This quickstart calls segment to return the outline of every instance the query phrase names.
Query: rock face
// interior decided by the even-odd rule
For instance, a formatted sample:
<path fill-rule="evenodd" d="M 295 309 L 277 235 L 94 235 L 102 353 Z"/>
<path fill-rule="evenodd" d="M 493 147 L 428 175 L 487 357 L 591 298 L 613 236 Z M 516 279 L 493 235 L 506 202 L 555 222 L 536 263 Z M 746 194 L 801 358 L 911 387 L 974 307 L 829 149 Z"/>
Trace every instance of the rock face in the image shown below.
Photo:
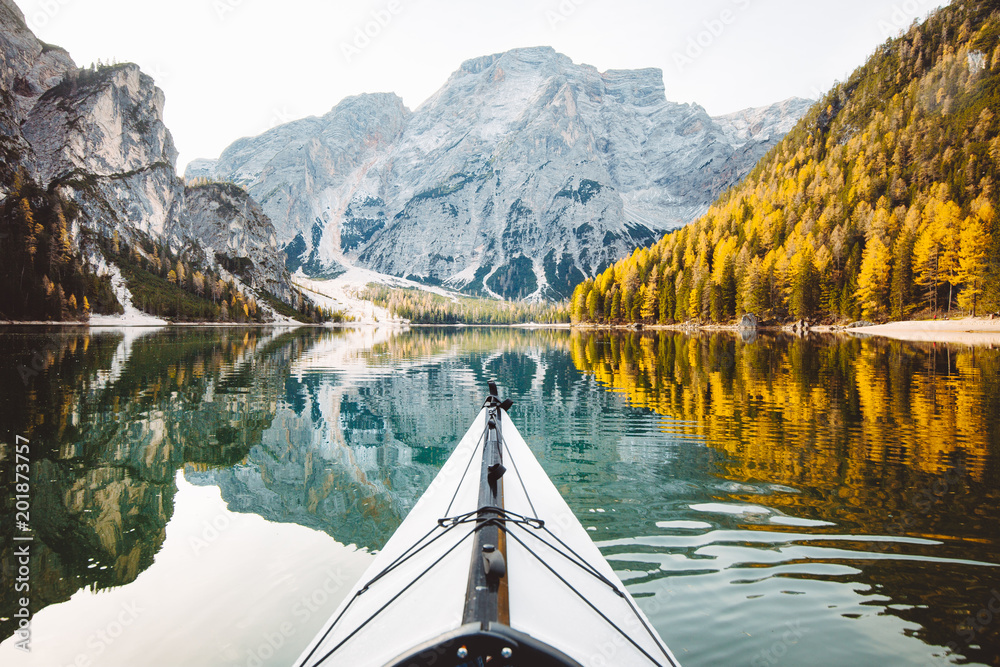
<path fill-rule="evenodd" d="M 164 98 L 162 91 L 135 64 L 70 71 L 59 84 L 41 96 L 23 126 L 24 135 L 32 145 L 37 157 L 37 175 L 42 182 L 51 183 L 77 170 L 98 177 L 108 177 L 163 166 L 171 167 L 176 160 L 177 153 L 169 133 L 162 121 Z"/>
<path fill-rule="evenodd" d="M 799 98 L 793 98 L 765 107 L 747 109 L 715 118 L 731 143 L 738 148 L 753 142 L 776 144 L 778 140 L 790 131 L 811 105 L 812 101 Z"/>
<path fill-rule="evenodd" d="M 171 246 L 194 254 L 209 266 L 220 265 L 252 288 L 263 289 L 290 303 L 294 299 L 288 273 L 284 267 L 273 224 L 247 193 L 235 186 L 206 186 L 187 189 L 175 173 L 176 149 L 162 118 L 164 95 L 136 65 L 128 64 L 106 68 L 70 71 L 62 82 L 42 95 L 21 128 L 35 155 L 35 176 L 41 184 L 56 186 L 63 195 L 79 204 L 83 226 L 107 236 L 115 231 L 134 246 L 146 238 L 168 242 Z"/>
<path fill-rule="evenodd" d="M 0 200 L 19 178 L 27 178 L 77 204 L 73 240 L 79 249 L 94 235 L 110 238 L 115 233 L 132 248 L 151 242 L 165 243 L 199 264 L 226 269 L 250 288 L 266 290 L 290 304 L 295 300 L 273 225 L 246 192 L 236 187 L 186 188 L 175 172 L 177 152 L 162 118 L 164 95 L 135 64 L 77 69 L 64 51 L 40 43 L 25 25 L 21 12 L 8 0 L 0 0 L 0 152 L 4 158 L 0 172 Z M 84 248 L 86 256 L 95 257 L 96 248 Z"/>
<path fill-rule="evenodd" d="M 138 233 L 157 239 L 166 238 L 179 214 L 180 194 L 184 190 L 174 171 L 176 152 L 170 135 L 162 121 L 163 95 L 150 78 L 142 73 L 136 65 L 127 64 L 120 66 L 70 71 L 62 82 L 42 95 L 21 127 L 35 154 L 33 176 L 44 187 L 55 185 L 63 195 L 79 203 L 84 227 L 106 234 L 117 231 L 133 245 L 139 241 Z"/>
<path fill-rule="evenodd" d="M 342 218 L 351 203 L 379 196 L 385 187 L 386 165 L 392 147 L 398 143 L 409 115 L 400 98 L 385 93 L 348 98 L 323 117 L 299 120 L 276 128 L 254 139 L 241 139 L 225 150 L 209 175 L 243 185 L 271 218 L 280 221 L 279 240 L 286 242 L 299 235 L 308 240 L 311 250 L 314 229 L 325 230 L 328 222 Z M 328 253 L 322 259 L 329 261 L 336 257 Z M 357 223 L 362 235 L 365 224 Z M 335 225 L 329 232 L 340 231 Z"/>
<path fill-rule="evenodd" d="M 7 194 L 5 184 L 10 183 L 19 166 L 31 168 L 31 149 L 21 134 L 20 125 L 43 92 L 59 82 L 65 72 L 76 67 L 65 50 L 41 43 L 27 27 L 22 12 L 11 0 L 0 0 L 0 200 Z"/>
<path fill-rule="evenodd" d="M 19 121 L 23 121 L 39 96 L 59 82 L 67 71 L 75 69 L 75 65 L 67 52 L 61 48 L 45 44 L 38 40 L 26 25 L 23 13 L 11 0 L 0 0 L 0 86 L 11 94 L 13 103 L 13 116 Z"/>
<path fill-rule="evenodd" d="M 713 119 L 700 106 L 667 102 L 659 69 L 600 72 L 545 47 L 516 50 L 466 61 L 434 96 L 410 113 L 395 95 L 365 95 L 345 100 L 325 116 L 293 122 L 231 145 L 216 162 L 198 160 L 187 175 L 230 180 L 245 186 L 276 224 L 279 243 L 287 244 L 290 266 L 318 274 L 339 263 L 356 263 L 376 270 L 506 297 L 563 297 L 576 283 L 639 245 L 649 244 L 664 231 L 695 219 L 722 190 L 738 182 L 809 106 L 807 101 L 796 100 Z"/>
<path fill-rule="evenodd" d="M 200 239 L 206 253 L 213 257 L 252 288 L 265 290 L 290 304 L 294 299 L 273 226 L 258 204 L 236 185 L 207 184 L 184 188 L 182 214 L 179 225 L 187 237 Z"/>

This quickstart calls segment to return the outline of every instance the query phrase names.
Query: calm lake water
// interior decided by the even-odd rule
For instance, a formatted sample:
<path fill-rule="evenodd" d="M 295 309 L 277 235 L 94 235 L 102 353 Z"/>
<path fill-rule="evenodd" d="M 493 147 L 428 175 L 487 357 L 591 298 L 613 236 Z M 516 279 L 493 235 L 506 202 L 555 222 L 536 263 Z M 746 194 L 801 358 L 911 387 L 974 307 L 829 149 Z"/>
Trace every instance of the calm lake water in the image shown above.
<path fill-rule="evenodd" d="M 515 402 L 510 415 L 550 476 L 683 665 L 1000 665 L 1000 350 L 843 337 L 762 337 L 746 343 L 734 334 L 579 333 L 498 329 L 364 330 L 169 329 L 88 331 L 7 328 L 0 332 L 0 634 L 0 665 L 201 666 L 288 665 L 311 639 L 421 494 L 477 413 L 490 378 Z M 17 649 L 18 553 L 30 544 L 31 653 Z M 16 525 L 15 446 L 20 439 L 30 456 L 30 532 Z"/>

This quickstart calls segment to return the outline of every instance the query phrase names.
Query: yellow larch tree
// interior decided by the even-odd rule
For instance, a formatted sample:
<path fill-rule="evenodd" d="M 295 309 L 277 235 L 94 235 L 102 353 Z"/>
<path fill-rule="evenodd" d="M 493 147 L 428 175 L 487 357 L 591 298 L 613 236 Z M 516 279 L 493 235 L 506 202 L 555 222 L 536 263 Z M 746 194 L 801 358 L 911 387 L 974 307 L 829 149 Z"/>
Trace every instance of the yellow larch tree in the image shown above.
<path fill-rule="evenodd" d="M 959 279 L 964 286 L 957 299 L 960 307 L 971 312 L 975 316 L 979 298 L 983 291 L 983 283 L 988 270 L 987 258 L 990 239 L 989 229 L 994 217 L 994 211 L 989 201 L 979 197 L 973 203 L 974 213 L 966 219 L 960 237 L 960 246 L 958 255 Z"/>
<path fill-rule="evenodd" d="M 855 294 L 862 308 L 862 316 L 867 319 L 881 319 L 888 310 L 891 264 L 891 255 L 888 249 L 883 243 L 880 237 L 876 236 L 867 245 L 864 252 L 858 280 L 858 287 Z"/>

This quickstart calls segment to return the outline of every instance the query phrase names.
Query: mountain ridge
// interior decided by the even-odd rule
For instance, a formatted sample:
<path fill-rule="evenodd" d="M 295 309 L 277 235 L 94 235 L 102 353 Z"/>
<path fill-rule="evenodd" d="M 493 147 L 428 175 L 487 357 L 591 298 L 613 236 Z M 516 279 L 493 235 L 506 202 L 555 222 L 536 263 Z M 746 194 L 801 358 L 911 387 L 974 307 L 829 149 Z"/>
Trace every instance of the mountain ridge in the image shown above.
<path fill-rule="evenodd" d="M 289 255 L 289 269 L 319 274 L 353 263 L 381 272 L 497 297 L 562 298 L 579 282 L 638 245 L 650 245 L 661 232 L 690 220 L 705 209 L 717 193 L 738 181 L 805 109 L 809 101 L 791 99 L 758 111 L 756 128 L 745 119 L 709 116 L 701 106 L 667 102 L 660 69 L 599 71 L 591 65 L 579 65 L 550 47 L 530 47 L 465 60 L 433 95 L 411 111 L 391 92 L 348 97 L 323 116 L 299 120 L 232 143 L 217 161 L 198 160 L 185 175 L 237 182 L 262 203 Z M 326 145 L 331 131 L 343 141 L 336 170 Z M 348 112 L 354 106 L 367 106 L 375 120 L 352 119 Z M 286 146 L 276 151 L 272 145 L 279 135 Z"/>

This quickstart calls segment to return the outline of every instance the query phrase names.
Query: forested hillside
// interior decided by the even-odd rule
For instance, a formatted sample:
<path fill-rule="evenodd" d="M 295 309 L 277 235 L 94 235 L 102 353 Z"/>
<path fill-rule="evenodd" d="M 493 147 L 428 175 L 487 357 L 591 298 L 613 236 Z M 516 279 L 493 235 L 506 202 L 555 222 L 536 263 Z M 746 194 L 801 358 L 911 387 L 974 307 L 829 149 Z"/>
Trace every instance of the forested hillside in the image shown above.
<path fill-rule="evenodd" d="M 503 325 L 533 323 L 555 324 L 569 322 L 569 313 L 565 300 L 555 304 L 542 301 L 514 301 L 467 297 L 449 298 L 429 292 L 406 289 L 400 289 L 370 284 L 366 289 L 359 292 L 357 296 L 389 310 L 393 315 L 409 321 L 414 324 L 450 324 Z"/>
<path fill-rule="evenodd" d="M 18 6 L 10 0 L 0 0 L 0 321 L 89 321 L 91 315 L 121 314 L 133 322 L 137 311 L 177 321 L 267 322 L 286 317 L 312 322 L 329 316 L 293 287 L 270 220 L 242 189 L 218 183 L 187 187 L 175 172 L 177 152 L 163 120 L 164 96 L 153 80 L 133 63 L 77 67 L 66 51 L 37 39 Z"/>
<path fill-rule="evenodd" d="M 70 240 L 69 227 L 76 215 L 75 205 L 43 190 L 19 172 L 12 176 L 12 194 L 0 202 L 0 319 L 10 317 L 41 320 L 86 319 L 93 311 L 100 314 L 120 312 L 121 308 L 114 296 L 108 277 L 98 277 L 90 272 Z"/>
<path fill-rule="evenodd" d="M 983 0 L 955 2 L 882 46 L 845 83 L 837 84 L 757 166 L 742 184 L 731 189 L 700 219 L 577 286 L 570 305 L 574 321 L 669 323 L 690 320 L 727 322 L 749 311 L 766 318 L 865 319 L 880 320 L 953 313 L 958 309 L 972 314 L 1000 309 L 1000 217 L 996 215 L 1000 169 L 1000 2 Z"/>
<path fill-rule="evenodd" d="M 72 242 L 70 230 L 79 216 L 79 206 L 54 192 L 44 190 L 19 171 L 14 177 L 10 195 L 0 202 L 0 319 L 51 321 L 87 320 L 91 314 L 119 314 L 123 312 L 108 275 L 96 273 L 84 259 L 84 252 Z M 84 244 L 101 250 L 101 255 L 118 266 L 131 292 L 136 306 L 150 314 L 179 321 L 190 320 L 236 322 L 262 322 L 271 317 L 252 294 L 239 289 L 231 275 L 240 275 L 249 260 L 219 256 L 231 276 L 227 277 L 198 261 L 196 253 L 177 254 L 166 243 L 159 243 L 137 231 L 133 236 L 142 241 L 132 246 L 120 238 L 116 230 L 109 239 L 85 230 L 80 232 Z M 296 293 L 295 309 L 262 290 L 259 294 L 276 313 L 308 323 L 342 319 L 342 314 L 329 312 Z"/>

